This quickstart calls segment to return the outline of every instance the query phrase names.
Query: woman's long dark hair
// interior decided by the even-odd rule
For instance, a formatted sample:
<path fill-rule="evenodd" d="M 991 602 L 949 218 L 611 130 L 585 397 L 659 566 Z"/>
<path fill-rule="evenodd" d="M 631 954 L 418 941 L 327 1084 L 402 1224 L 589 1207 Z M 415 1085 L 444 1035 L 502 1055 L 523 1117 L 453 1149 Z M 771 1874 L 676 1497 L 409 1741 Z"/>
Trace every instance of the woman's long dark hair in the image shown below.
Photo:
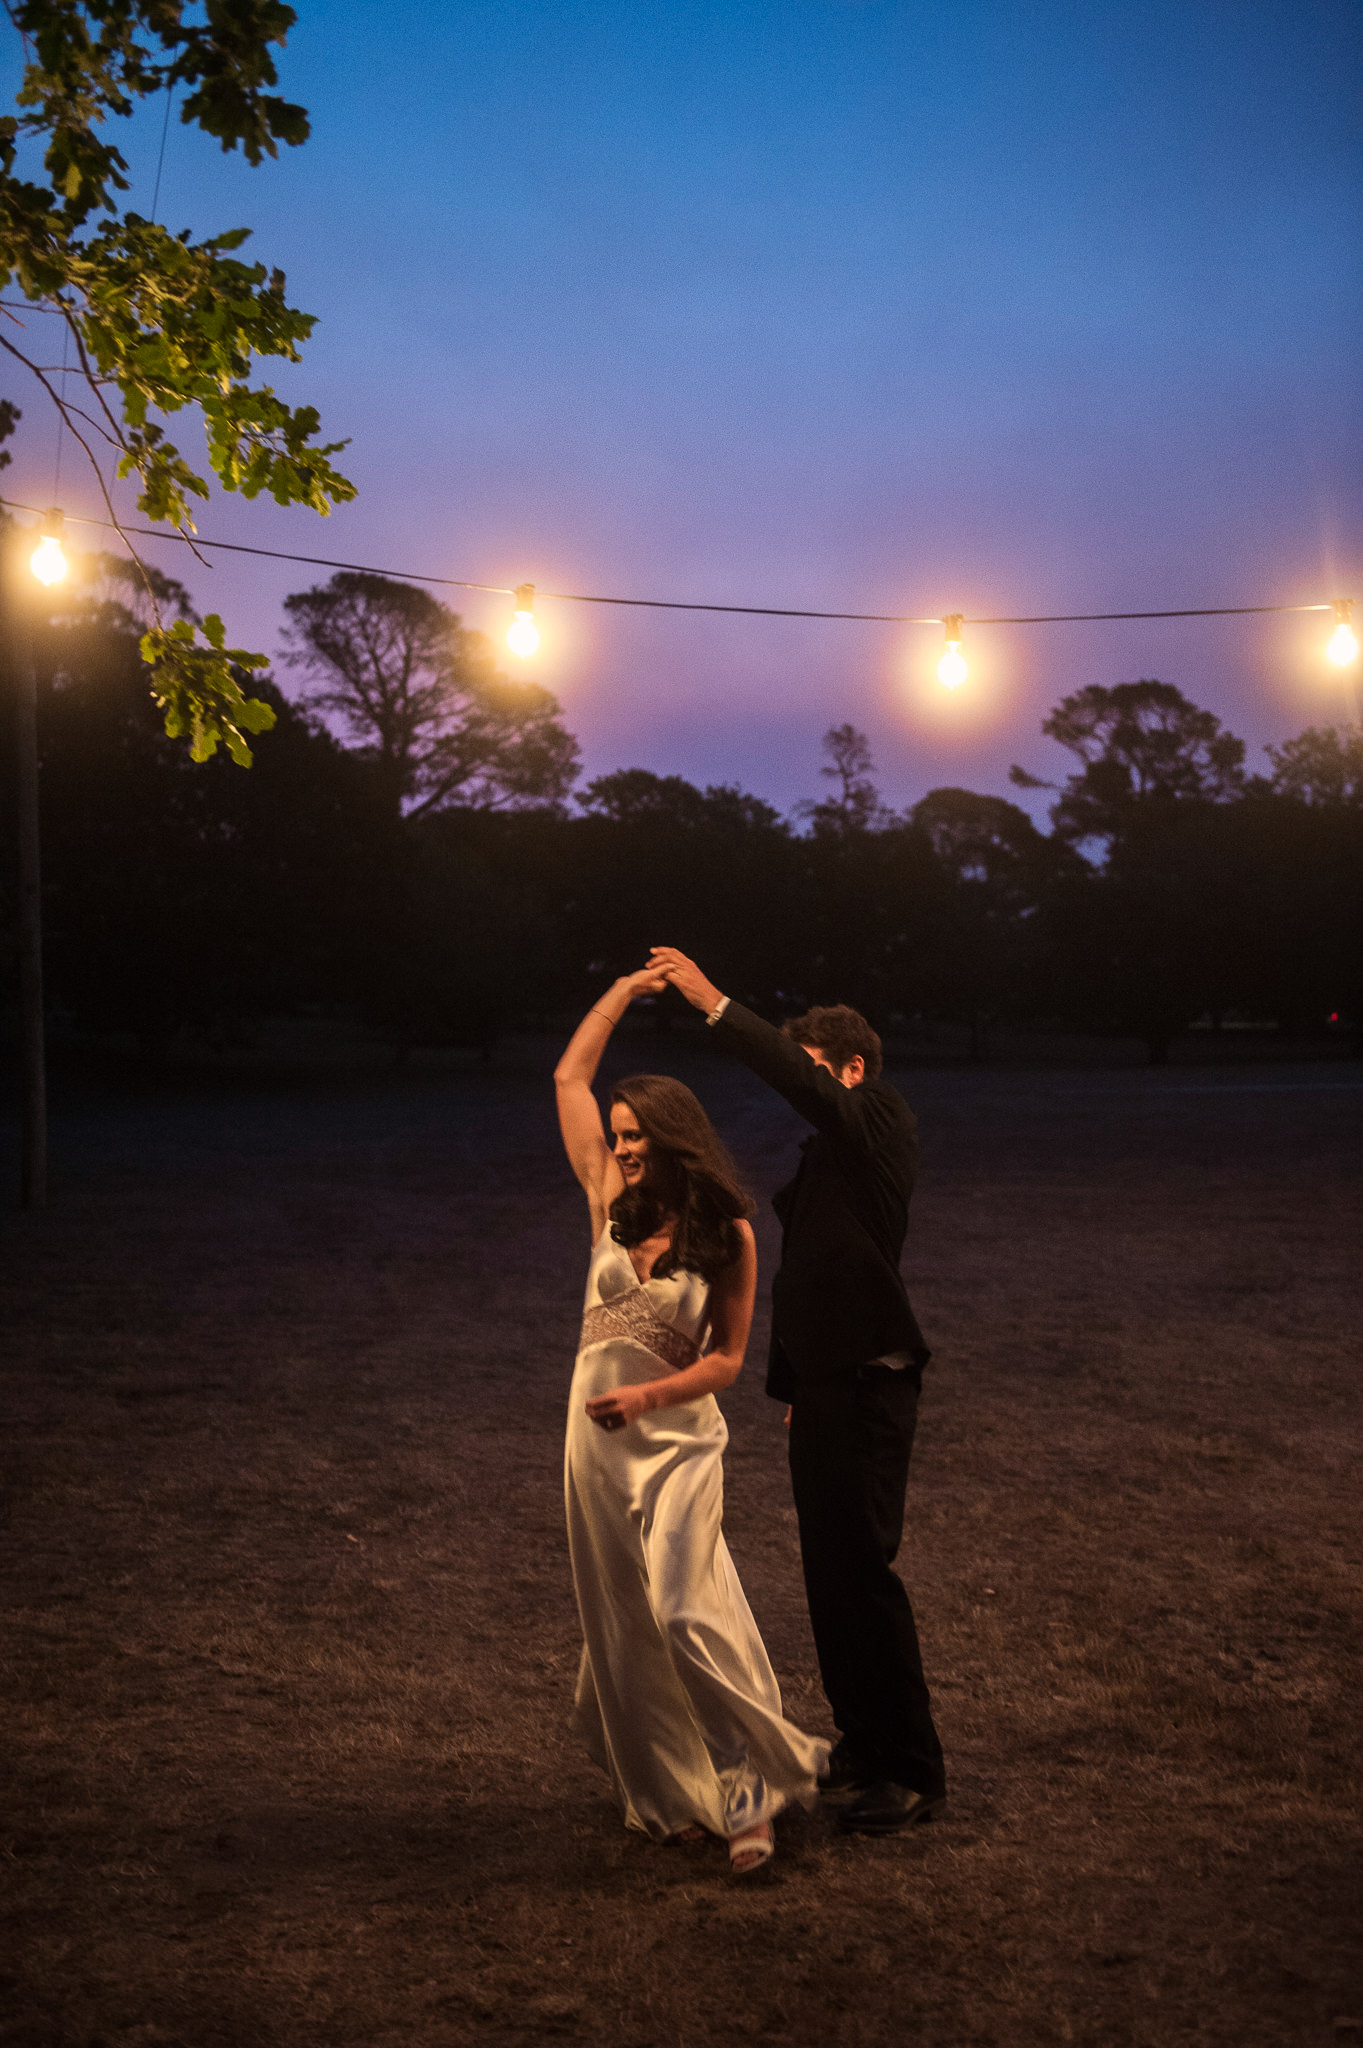
<path fill-rule="evenodd" d="M 624 1190 L 610 1206 L 613 1240 L 626 1247 L 643 1242 L 658 1231 L 668 1210 L 675 1210 L 678 1219 L 670 1247 L 655 1260 L 653 1277 L 669 1277 L 680 1269 L 697 1273 L 709 1282 L 739 1258 L 742 1243 L 735 1220 L 752 1215 L 755 1204 L 742 1186 L 732 1160 L 692 1090 L 669 1076 L 640 1075 L 627 1078 L 614 1087 L 610 1101 L 629 1107 L 652 1148 L 650 1184 Z"/>

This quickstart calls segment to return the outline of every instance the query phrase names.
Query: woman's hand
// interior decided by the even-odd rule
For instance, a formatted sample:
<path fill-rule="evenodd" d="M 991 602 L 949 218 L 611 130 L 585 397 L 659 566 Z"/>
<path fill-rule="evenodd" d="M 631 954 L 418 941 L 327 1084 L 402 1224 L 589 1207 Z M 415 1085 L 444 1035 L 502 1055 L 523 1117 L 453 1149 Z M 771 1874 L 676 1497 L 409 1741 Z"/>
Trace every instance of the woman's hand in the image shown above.
<path fill-rule="evenodd" d="M 649 968 L 674 986 L 692 1006 L 708 1015 L 721 1000 L 722 993 L 689 958 L 675 948 L 654 946 L 650 956 Z"/>
<path fill-rule="evenodd" d="M 661 994 L 668 986 L 668 978 L 656 969 L 647 967 L 627 976 L 622 976 L 615 986 L 631 1001 L 641 996 Z"/>
<path fill-rule="evenodd" d="M 650 1389 L 647 1385 L 625 1385 L 586 1401 L 586 1412 L 593 1422 L 607 1431 L 614 1431 L 626 1427 L 652 1408 Z"/>

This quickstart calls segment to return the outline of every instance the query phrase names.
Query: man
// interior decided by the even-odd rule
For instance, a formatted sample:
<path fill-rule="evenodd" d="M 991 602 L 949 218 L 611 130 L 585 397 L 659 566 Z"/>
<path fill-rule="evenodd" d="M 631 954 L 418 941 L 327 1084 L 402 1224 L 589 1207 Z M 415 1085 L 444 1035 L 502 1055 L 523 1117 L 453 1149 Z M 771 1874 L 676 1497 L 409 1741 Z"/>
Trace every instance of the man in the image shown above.
<path fill-rule="evenodd" d="M 908 1594 L 892 1567 L 902 1535 L 907 1474 L 923 1366 L 929 1356 L 899 1272 L 917 1156 L 916 1120 L 899 1094 L 880 1078 L 882 1044 L 866 1020 L 846 1006 L 815 1009 L 778 1031 L 726 996 L 683 953 L 659 946 L 648 962 L 701 1011 L 732 1051 L 815 1127 L 795 1178 L 773 1198 L 783 1229 L 782 1259 L 773 1287 L 773 1321 L 767 1392 L 789 1404 L 789 1454 L 808 1602 L 823 1683 L 840 1733 L 821 1789 L 855 1795 L 837 1813 L 844 1829 L 884 1835 L 927 1818 L 945 1802 L 945 1775 Z"/>

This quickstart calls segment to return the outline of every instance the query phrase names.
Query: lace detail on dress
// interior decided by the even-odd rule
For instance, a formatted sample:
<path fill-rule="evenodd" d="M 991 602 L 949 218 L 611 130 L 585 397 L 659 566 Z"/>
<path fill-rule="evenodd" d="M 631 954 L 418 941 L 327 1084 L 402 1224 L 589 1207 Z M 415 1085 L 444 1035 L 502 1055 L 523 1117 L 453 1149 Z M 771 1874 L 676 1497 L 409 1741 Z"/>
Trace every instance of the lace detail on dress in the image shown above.
<path fill-rule="evenodd" d="M 640 1287 L 626 1292 L 607 1303 L 588 1307 L 584 1314 L 580 1348 L 606 1341 L 626 1339 L 641 1346 L 674 1370 L 680 1370 L 694 1363 L 700 1355 L 698 1345 L 682 1331 L 659 1318 Z"/>

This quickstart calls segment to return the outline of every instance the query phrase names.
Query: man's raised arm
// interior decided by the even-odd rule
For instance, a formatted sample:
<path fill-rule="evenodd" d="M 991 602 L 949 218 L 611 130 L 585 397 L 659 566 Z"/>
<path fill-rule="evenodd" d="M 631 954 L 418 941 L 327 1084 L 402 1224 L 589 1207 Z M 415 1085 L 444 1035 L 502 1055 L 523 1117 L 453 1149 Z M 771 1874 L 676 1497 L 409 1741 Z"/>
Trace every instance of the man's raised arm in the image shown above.
<path fill-rule="evenodd" d="M 688 957 L 671 947 L 654 947 L 649 958 L 649 969 L 665 978 L 724 1035 L 731 1048 L 760 1077 L 780 1093 L 799 1114 L 821 1131 L 857 1138 L 863 1135 L 863 1109 L 854 1092 L 846 1087 L 826 1068 L 816 1064 L 805 1049 L 743 1006 L 728 999 Z"/>

